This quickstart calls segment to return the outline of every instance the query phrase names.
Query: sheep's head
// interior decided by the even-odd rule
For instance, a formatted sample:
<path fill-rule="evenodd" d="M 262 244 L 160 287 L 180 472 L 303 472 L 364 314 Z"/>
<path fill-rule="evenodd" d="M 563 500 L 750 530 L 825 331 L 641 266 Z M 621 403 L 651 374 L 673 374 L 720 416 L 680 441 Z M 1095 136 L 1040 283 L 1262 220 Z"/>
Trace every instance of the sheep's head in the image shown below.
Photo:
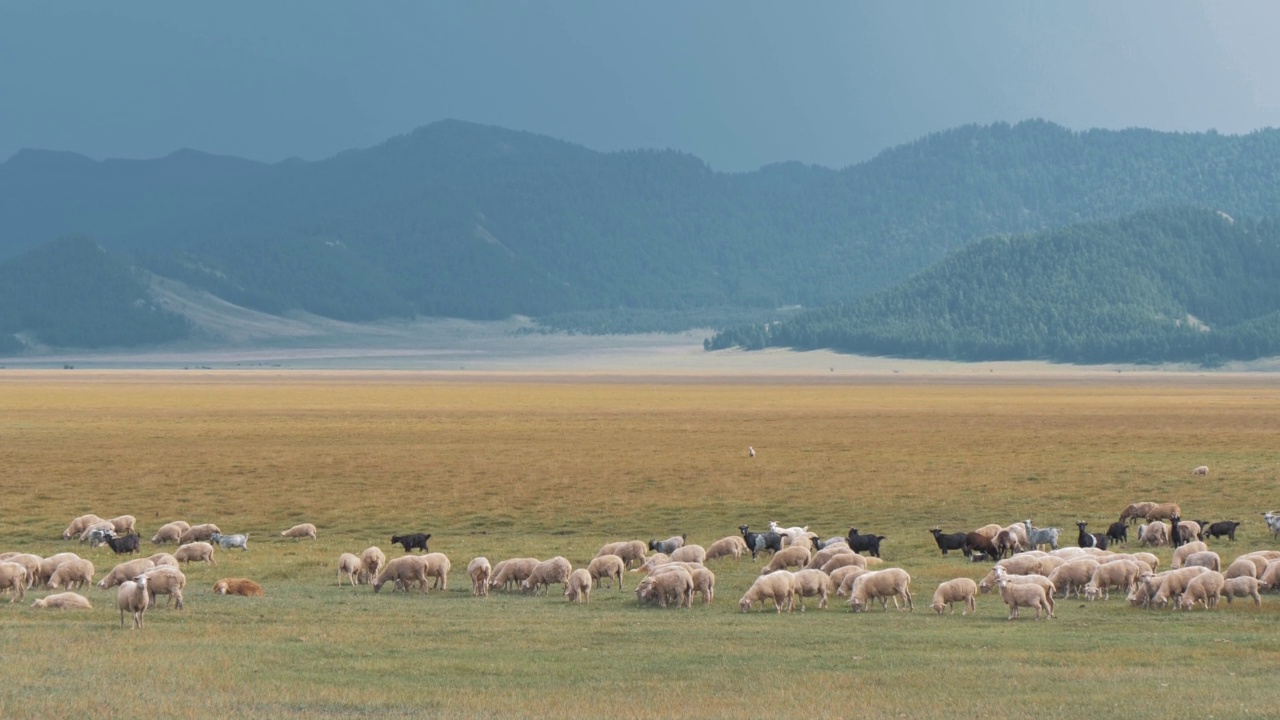
<path fill-rule="evenodd" d="M 1091 583 L 1085 585 L 1085 596 L 1087 600 L 1093 601 L 1101 598 L 1103 594 L 1101 589 L 1097 586 Z"/>
<path fill-rule="evenodd" d="M 946 607 L 945 603 L 938 602 L 931 605 L 932 609 L 934 609 L 939 616 L 942 615 Z"/>
<path fill-rule="evenodd" d="M 213 590 L 216 594 L 227 594 L 228 588 L 228 584 L 225 580 L 221 580 L 216 583 Z"/>

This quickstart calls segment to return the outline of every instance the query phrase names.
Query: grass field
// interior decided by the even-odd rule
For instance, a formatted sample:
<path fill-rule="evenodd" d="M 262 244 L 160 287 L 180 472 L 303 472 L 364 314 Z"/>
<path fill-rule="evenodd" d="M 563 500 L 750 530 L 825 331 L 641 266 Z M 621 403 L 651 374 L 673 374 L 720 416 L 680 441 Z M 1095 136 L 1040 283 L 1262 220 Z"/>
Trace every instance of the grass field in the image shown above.
<path fill-rule="evenodd" d="M 84 513 L 136 515 L 145 541 L 161 523 L 180 518 L 250 534 L 249 553 L 218 552 L 218 565 L 189 567 L 186 610 L 154 609 L 143 631 L 120 630 L 113 592 L 85 591 L 96 607 L 89 613 L 50 613 L 0 602 L 0 709 L 6 717 L 354 717 L 768 717 L 951 718 L 1013 713 L 1041 717 L 1276 717 L 1280 652 L 1280 599 L 1187 613 L 1134 610 L 1115 596 L 1108 602 L 1059 601 L 1057 620 L 1008 622 L 997 598 L 980 596 L 977 617 L 936 617 L 926 607 L 935 584 L 950 577 L 983 575 L 988 567 L 940 556 L 927 529 L 959 530 L 1023 519 L 1073 530 L 1077 518 L 1101 533 L 1129 501 L 1177 500 L 1190 518 L 1244 520 L 1237 543 L 1210 543 L 1226 560 L 1251 549 L 1278 549 L 1257 513 L 1279 505 L 1280 384 L 1264 377 L 1211 376 L 1167 382 L 1102 377 L 1032 381 L 806 381 L 693 378 L 626 380 L 378 373 L 4 372 L 0 374 L 0 548 L 49 555 L 76 545 L 58 538 L 70 518 Z M 717 600 L 685 611 L 638 608 L 631 591 L 597 590 L 589 607 L 515 594 L 472 599 L 464 570 L 471 557 L 565 556 L 578 567 L 606 541 L 687 535 L 705 546 L 745 523 L 762 528 L 772 519 L 835 536 L 851 526 L 885 535 L 884 559 L 911 572 L 917 612 L 850 614 L 845 607 L 788 615 L 738 612 L 737 601 L 763 563 L 716 561 Z M 449 590 L 424 596 L 336 586 L 336 556 L 377 544 L 394 557 L 390 534 L 421 530 L 454 564 Z M 215 579 L 253 577 L 267 589 L 265 599 L 225 598 L 210 593 Z M 286 541 L 278 531 L 305 520 L 320 526 L 318 542 Z M 80 548 L 102 575 L 116 562 L 107 549 Z M 1212 468 L 1208 479 L 1189 475 L 1201 463 Z"/>

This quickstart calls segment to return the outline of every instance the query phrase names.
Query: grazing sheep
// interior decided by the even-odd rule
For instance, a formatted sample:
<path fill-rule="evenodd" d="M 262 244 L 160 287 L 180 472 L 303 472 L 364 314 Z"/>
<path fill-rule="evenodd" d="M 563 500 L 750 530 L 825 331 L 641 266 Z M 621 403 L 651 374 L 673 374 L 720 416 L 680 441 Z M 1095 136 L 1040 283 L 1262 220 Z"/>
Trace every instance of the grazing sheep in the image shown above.
<path fill-rule="evenodd" d="M 714 573 L 705 567 L 699 567 L 691 570 L 690 574 L 693 581 L 693 593 L 702 595 L 704 600 L 704 604 L 709 604 L 714 600 L 715 577 Z"/>
<path fill-rule="evenodd" d="M 675 568 L 670 571 L 644 578 L 636 590 L 637 601 L 641 604 L 646 604 L 656 601 L 660 607 L 665 608 L 669 599 L 675 600 L 677 607 L 686 607 L 691 608 L 692 603 L 693 585 L 692 575 L 686 570 L 682 568 Z"/>
<path fill-rule="evenodd" d="M 247 546 L 248 534 L 224 535 L 220 533 L 213 533 L 211 537 L 211 542 L 218 545 L 225 550 L 237 548 L 247 552 Z"/>
<path fill-rule="evenodd" d="M 175 559 L 180 563 L 189 563 L 195 561 L 202 561 L 213 565 L 217 564 L 214 558 L 214 548 L 211 544 L 204 542 L 194 542 L 180 546 L 174 554 Z"/>
<path fill-rule="evenodd" d="M 753 560 L 762 552 L 769 551 L 776 552 L 782 549 L 781 544 L 781 536 L 776 532 L 759 533 L 749 532 L 749 526 L 744 524 L 738 527 L 748 549 L 751 551 Z"/>
<path fill-rule="evenodd" d="M 865 569 L 868 565 L 867 559 L 860 555 L 850 552 L 846 553 L 838 554 L 822 565 L 819 569 L 829 575 L 843 567 L 856 567 Z"/>
<path fill-rule="evenodd" d="M 361 568 L 359 581 L 363 583 L 371 583 L 373 579 L 380 571 L 387 561 L 385 554 L 377 546 L 370 546 L 361 553 Z"/>
<path fill-rule="evenodd" d="M 887 611 L 886 598 L 892 598 L 895 604 L 895 609 L 902 610 L 899 604 L 899 598 L 904 600 L 909 611 L 915 610 L 909 587 L 911 578 L 908 573 L 900 568 L 889 568 L 862 574 L 854 582 L 849 603 L 854 613 L 866 610 L 870 600 L 879 599 L 883 610 Z"/>
<path fill-rule="evenodd" d="M 597 587 L 601 587 L 603 582 L 606 578 L 611 581 L 616 580 L 619 591 L 623 589 L 623 577 L 626 563 L 617 555 L 602 555 L 592 559 L 587 568 L 588 573 Z"/>
<path fill-rule="evenodd" d="M 1226 535 L 1233 543 L 1235 540 L 1235 532 L 1241 523 L 1237 521 L 1220 521 L 1208 525 L 1204 530 L 1204 534 L 1216 539 Z"/>
<path fill-rule="evenodd" d="M 569 561 L 561 556 L 556 556 L 536 565 L 531 573 L 521 584 L 521 591 L 537 593 L 540 589 L 544 589 L 544 594 L 549 591 L 549 585 L 555 583 L 564 584 L 573 570 Z"/>
<path fill-rule="evenodd" d="M 348 578 L 350 585 L 355 588 L 359 583 L 359 576 L 363 568 L 363 564 L 360 557 L 350 553 L 342 553 L 339 558 L 337 571 L 338 585 L 342 586 L 344 575 Z"/>
<path fill-rule="evenodd" d="M 1063 592 L 1062 598 L 1068 598 L 1073 591 L 1077 598 L 1083 597 L 1082 592 L 1099 565 L 1097 561 L 1090 558 L 1080 558 L 1064 564 L 1053 570 L 1048 577 L 1055 587 Z"/>
<path fill-rule="evenodd" d="M 1174 503 L 1165 503 L 1153 506 L 1145 515 L 1145 519 L 1149 521 L 1164 520 L 1169 520 L 1175 516 L 1181 516 L 1181 511 L 1179 506 Z"/>
<path fill-rule="evenodd" d="M 1147 588 L 1150 599 L 1150 604 L 1160 608 L 1172 601 L 1176 604 L 1192 579 L 1201 574 L 1213 571 L 1201 566 L 1174 568 L 1164 574 L 1158 588 L 1153 591 L 1154 586 L 1151 580 L 1147 581 Z"/>
<path fill-rule="evenodd" d="M 1044 590 L 1051 614 L 1056 612 L 1056 605 L 1054 597 L 1057 589 L 1055 585 L 1047 577 L 1039 575 L 1024 575 L 1010 574 L 1000 568 L 997 574 L 998 578 L 1005 578 L 1009 583 L 1016 584 L 1024 584 L 1035 585 Z M 994 586 L 998 590 L 998 584 Z"/>
<path fill-rule="evenodd" d="M 28 553 L 19 553 L 10 556 L 5 562 L 13 563 L 23 566 L 26 571 L 26 585 L 29 588 L 36 584 L 37 577 L 44 559 L 40 556 Z"/>
<path fill-rule="evenodd" d="M 1241 555 L 1236 559 L 1246 559 L 1254 563 L 1257 568 L 1257 577 L 1261 579 L 1262 574 L 1270 561 L 1280 558 L 1280 551 L 1274 551 L 1265 550 L 1261 551 L 1254 551 Z"/>
<path fill-rule="evenodd" d="M 108 537 L 104 540 L 115 554 L 130 554 L 139 552 L 140 537 L 135 533 L 118 537 Z"/>
<path fill-rule="evenodd" d="M 48 587 L 53 590 L 63 586 L 69 589 L 81 589 L 85 584 L 92 585 L 95 569 L 92 563 L 85 559 L 78 558 L 64 562 L 59 565 L 52 574 L 47 582 Z"/>
<path fill-rule="evenodd" d="M 1141 546 L 1152 547 L 1163 546 L 1169 544 L 1170 538 L 1170 533 L 1169 526 L 1160 521 L 1154 521 L 1146 524 L 1139 527 L 1139 541 Z"/>
<path fill-rule="evenodd" d="M 1258 589 L 1259 585 L 1257 579 L 1249 576 L 1238 577 L 1225 579 L 1221 594 L 1226 597 L 1228 604 L 1231 604 L 1233 597 L 1252 597 L 1256 608 L 1261 606 L 1261 598 Z"/>
<path fill-rule="evenodd" d="M 873 534 L 860 534 L 858 528 L 850 527 L 847 537 L 847 541 L 850 548 L 855 552 L 867 552 L 874 557 L 880 557 L 880 543 L 887 537 Z"/>
<path fill-rule="evenodd" d="M 1055 618 L 1044 589 L 1037 585 L 1010 582 L 1007 577 L 1001 577 L 997 584 L 1000 592 L 1001 598 L 1010 609 L 1008 620 L 1013 620 L 1019 617 L 1019 611 L 1021 607 L 1033 607 L 1036 611 L 1035 620 L 1041 619 L 1041 609 L 1045 611 L 1046 618 Z"/>
<path fill-rule="evenodd" d="M 784 546 L 797 543 L 808 535 L 808 526 L 801 527 L 797 526 L 783 528 L 775 521 L 771 521 L 769 524 L 770 531 L 779 534 L 783 539 Z"/>
<path fill-rule="evenodd" d="M 647 546 L 643 541 L 633 540 L 609 543 L 602 547 L 595 557 L 606 555 L 615 555 L 623 559 L 625 565 L 629 567 L 634 563 L 643 563 L 647 552 Z"/>
<path fill-rule="evenodd" d="M 92 610 L 91 601 L 73 591 L 48 595 L 44 598 L 33 601 L 32 608 L 70 610 Z"/>
<path fill-rule="evenodd" d="M 1280 560 L 1273 560 L 1268 562 L 1263 570 L 1258 577 L 1260 587 L 1265 590 L 1271 590 L 1280 588 Z"/>
<path fill-rule="evenodd" d="M 217 525 L 212 523 L 203 523 L 188 528 L 180 537 L 178 541 L 179 545 L 183 545 L 194 542 L 208 542 L 214 533 L 220 533 L 221 531 Z"/>
<path fill-rule="evenodd" d="M 1027 542 L 1030 549 L 1038 549 L 1044 546 L 1048 546 L 1052 550 L 1058 549 L 1058 542 L 1061 532 L 1061 528 L 1052 527 L 1040 528 L 1033 528 L 1031 519 L 1024 519 L 1023 523 L 1027 536 Z"/>
<path fill-rule="evenodd" d="M 426 577 L 433 578 L 432 587 L 443 591 L 447 589 L 448 575 L 451 569 L 451 563 L 444 553 L 429 553 L 422 556 L 417 556 L 420 562 L 424 565 Z"/>
<path fill-rule="evenodd" d="M 1109 601 L 1109 590 L 1114 587 L 1127 595 L 1131 590 L 1136 578 L 1145 570 L 1146 566 L 1137 562 L 1128 560 L 1120 560 L 1098 565 L 1084 588 L 1086 599 L 1091 600 L 1101 599 Z"/>
<path fill-rule="evenodd" d="M 1231 563 L 1223 574 L 1225 578 L 1229 580 L 1239 577 L 1248 577 L 1257 579 L 1259 572 L 1256 564 L 1249 558 L 1240 557 L 1236 559 Z"/>
<path fill-rule="evenodd" d="M 58 553 L 42 560 L 38 569 L 34 584 L 37 586 L 43 586 L 47 584 L 53 573 L 61 564 L 68 561 L 82 559 L 74 553 L 65 552 L 63 553 Z M 0 557 L 0 560 L 4 560 L 4 557 Z"/>
<path fill-rule="evenodd" d="M 1219 555 L 1215 552 L 1206 550 L 1189 554 L 1185 558 L 1183 562 L 1183 566 L 1199 566 L 1206 567 L 1217 572 L 1221 570 L 1221 560 Z"/>
<path fill-rule="evenodd" d="M 1200 541 L 1195 541 L 1184 544 L 1173 551 L 1170 569 L 1176 569 L 1183 566 L 1187 557 L 1195 553 L 1209 550 L 1207 545 Z"/>
<path fill-rule="evenodd" d="M 121 627 L 125 627 L 125 616 L 126 612 L 130 613 L 133 620 L 133 629 L 139 629 L 144 627 L 143 617 L 149 604 L 149 597 L 146 586 L 147 580 L 145 576 L 139 575 L 133 580 L 126 581 L 121 584 L 117 594 L 117 604 L 120 611 Z"/>
<path fill-rule="evenodd" d="M 488 592 L 488 585 L 492 572 L 492 567 L 486 557 L 481 556 L 472 559 L 468 564 L 467 568 L 467 572 L 472 584 L 471 592 L 473 596 L 487 596 Z"/>
<path fill-rule="evenodd" d="M 163 594 L 169 596 L 167 603 L 174 602 L 177 610 L 182 610 L 184 606 L 183 596 L 182 592 L 185 587 L 186 579 L 185 575 L 176 567 L 166 565 L 156 567 L 143 573 L 141 576 L 147 579 L 147 592 L 149 599 L 149 607 L 154 606 L 156 595 Z"/>
<path fill-rule="evenodd" d="M 746 544 L 741 536 L 728 536 L 715 542 L 707 549 L 704 561 L 726 557 L 732 557 L 736 560 L 739 560 L 743 551 L 746 550 Z"/>
<path fill-rule="evenodd" d="M 589 604 L 591 591 L 593 582 L 589 572 L 582 567 L 572 572 L 564 585 L 564 595 L 568 601 L 576 603 L 580 602 Z"/>
<path fill-rule="evenodd" d="M 669 555 L 673 553 L 678 549 L 683 547 L 687 536 L 683 534 L 679 536 L 674 536 L 662 541 L 659 541 L 651 539 L 648 543 L 648 550 Z"/>
<path fill-rule="evenodd" d="M 1208 467 L 1203 465 L 1197 467 L 1193 469 L 1192 474 L 1194 476 L 1207 476 L 1209 471 Z"/>
<path fill-rule="evenodd" d="M 1225 580 L 1219 572 L 1210 571 L 1193 578 L 1187 585 L 1181 597 L 1178 607 L 1183 610 L 1192 610 L 1196 602 L 1202 603 L 1206 610 L 1217 607 L 1219 599 L 1225 586 Z"/>
<path fill-rule="evenodd" d="M 1147 552 L 1136 552 L 1134 553 L 1129 553 L 1128 557 L 1138 562 L 1145 564 L 1153 573 L 1158 570 L 1160 563 L 1160 559 L 1154 554 Z"/>
<path fill-rule="evenodd" d="M 509 585 L 518 588 L 532 573 L 534 569 L 541 561 L 536 558 L 514 558 L 501 561 L 493 567 L 493 573 L 490 583 L 490 588 L 507 590 Z"/>
<path fill-rule="evenodd" d="M 264 590 L 257 582 L 246 578 L 225 578 L 216 582 L 212 589 L 215 594 L 226 595 L 235 595 L 249 597 L 264 597 Z"/>
<path fill-rule="evenodd" d="M 761 571 L 762 575 L 792 567 L 803 568 L 810 561 L 810 552 L 808 548 L 798 545 L 785 548 L 775 553 L 772 559 Z"/>
<path fill-rule="evenodd" d="M 1122 522 L 1132 523 L 1136 524 L 1138 520 L 1145 519 L 1148 512 L 1157 506 L 1158 503 L 1147 501 L 1130 504 L 1121 513 L 1119 519 Z"/>
<path fill-rule="evenodd" d="M 391 538 L 391 544 L 401 544 L 407 554 L 414 549 L 421 549 L 424 554 L 429 552 L 428 544 L 431 534 L 425 533 L 416 533 L 404 535 L 393 535 Z"/>
<path fill-rule="evenodd" d="M 645 561 L 631 572 L 651 573 L 656 568 L 660 566 L 671 562 L 670 557 L 664 553 L 658 553 L 645 559 Z"/>
<path fill-rule="evenodd" d="M 393 582 L 393 592 L 400 588 L 407 590 L 415 584 L 419 585 L 419 593 L 427 593 L 427 586 L 426 569 L 419 557 L 406 555 L 392 559 L 386 563 L 375 578 L 372 584 L 375 593 L 380 592 L 381 587 L 388 582 Z"/>
<path fill-rule="evenodd" d="M 118 564 L 105 576 L 99 580 L 97 587 L 104 590 L 120 585 L 126 581 L 156 567 L 155 563 L 151 560 L 146 558 L 140 558 Z"/>
<path fill-rule="evenodd" d="M 100 543 L 107 537 L 115 533 L 114 525 L 108 521 L 104 520 L 100 520 L 85 527 L 78 538 L 80 544 L 90 541 L 91 547 L 95 547 L 95 542 Z"/>
<path fill-rule="evenodd" d="M 282 537 L 295 539 L 308 538 L 313 540 L 317 540 L 317 529 L 315 525 L 310 523 L 301 523 L 279 533 Z"/>
<path fill-rule="evenodd" d="M 839 555 L 847 555 L 856 556 L 856 554 L 844 544 L 827 546 L 813 554 L 810 560 L 806 565 L 806 569 L 819 569 L 829 561 Z"/>
<path fill-rule="evenodd" d="M 152 544 L 178 543 L 184 533 L 190 529 L 190 525 L 182 521 L 174 521 L 161 526 L 151 540 Z"/>
<path fill-rule="evenodd" d="M 740 612 L 747 613 L 755 603 L 759 602 L 764 610 L 764 603 L 770 600 L 774 603 L 776 612 L 780 614 L 785 607 L 790 612 L 794 599 L 794 576 L 788 572 L 778 572 L 759 576 L 739 601 Z"/>
<path fill-rule="evenodd" d="M 173 554 L 164 552 L 154 554 L 148 558 L 157 566 L 166 565 L 178 567 L 179 563 Z"/>
<path fill-rule="evenodd" d="M 706 551 L 701 545 L 693 544 L 689 544 L 676 549 L 670 556 L 673 561 L 703 563 L 706 558 Z"/>
<path fill-rule="evenodd" d="M 798 599 L 801 611 L 805 610 L 803 597 L 819 597 L 818 609 L 824 609 L 828 607 L 828 599 L 834 592 L 834 586 L 828 574 L 816 569 L 805 569 L 792 573 L 793 581 L 794 597 Z"/>
<path fill-rule="evenodd" d="M 19 564 L 8 562 L 0 562 L 0 590 L 7 590 L 11 588 L 15 590 L 15 595 L 9 600 L 10 604 L 25 597 L 25 592 L 28 582 L 27 568 Z"/>
<path fill-rule="evenodd" d="M 105 521 L 112 525 L 115 532 L 119 534 L 129 534 L 134 533 L 136 518 L 131 515 L 123 515 Z"/>
<path fill-rule="evenodd" d="M 683 562 L 679 562 L 671 561 L 655 568 L 649 573 L 648 577 L 652 577 L 681 568 L 691 573 L 695 570 L 705 567 L 699 563 Z"/>
<path fill-rule="evenodd" d="M 965 541 L 966 533 L 960 532 L 949 534 L 943 534 L 941 528 L 935 526 L 929 530 L 934 539 L 943 556 L 947 555 L 949 550 L 959 550 L 963 553 L 966 549 Z"/>
<path fill-rule="evenodd" d="M 850 595 L 853 583 L 857 577 L 866 572 L 868 572 L 865 568 L 853 565 L 836 569 L 830 574 L 835 593 L 839 597 L 847 597 Z"/>
<path fill-rule="evenodd" d="M 95 514 L 86 514 L 73 519 L 64 531 L 62 535 L 62 540 L 68 540 L 74 536 L 80 536 L 88 526 L 103 522 L 103 519 Z"/>
<path fill-rule="evenodd" d="M 963 602 L 962 615 L 976 612 L 976 595 L 978 591 L 977 584 L 971 579 L 962 577 L 940 583 L 933 596 L 931 606 L 938 615 L 942 615 L 947 608 L 954 615 L 954 602 Z"/>

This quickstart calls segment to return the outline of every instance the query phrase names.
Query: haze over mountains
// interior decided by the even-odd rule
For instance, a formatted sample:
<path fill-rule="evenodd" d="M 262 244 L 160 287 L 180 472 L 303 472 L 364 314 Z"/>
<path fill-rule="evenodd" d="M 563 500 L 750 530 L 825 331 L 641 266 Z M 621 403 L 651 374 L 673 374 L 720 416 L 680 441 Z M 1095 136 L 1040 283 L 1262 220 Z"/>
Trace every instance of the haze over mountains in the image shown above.
<path fill-rule="evenodd" d="M 633 331 L 711 323 L 733 326 L 712 344 L 784 345 L 951 358 L 1025 357 L 1077 361 L 1252 357 L 1277 352 L 1279 300 L 1269 291 L 1280 237 L 1266 218 L 1280 217 L 1280 130 L 1239 135 L 1165 133 L 1143 130 L 1073 132 L 1044 121 L 964 127 L 931 135 L 840 171 L 788 162 L 745 173 L 718 173 L 688 153 L 646 150 L 602 153 L 545 136 L 446 120 L 368 148 L 313 162 L 260 163 L 184 150 L 152 161 L 95 161 L 69 153 L 24 150 L 0 165 L 0 350 L 13 354 L 30 345 L 94 347 L 148 344 L 183 337 L 187 325 L 147 293 L 154 275 L 177 280 L 243 306 L 276 314 L 298 310 L 350 321 L 421 315 L 490 319 L 517 314 L 544 317 L 557 327 Z M 827 308 L 785 319 L 763 331 L 779 307 Z M 1165 335 L 1195 326 L 1194 344 L 1171 342 Z M 1248 342 L 1228 337 L 1236 327 L 1248 327 Z"/>

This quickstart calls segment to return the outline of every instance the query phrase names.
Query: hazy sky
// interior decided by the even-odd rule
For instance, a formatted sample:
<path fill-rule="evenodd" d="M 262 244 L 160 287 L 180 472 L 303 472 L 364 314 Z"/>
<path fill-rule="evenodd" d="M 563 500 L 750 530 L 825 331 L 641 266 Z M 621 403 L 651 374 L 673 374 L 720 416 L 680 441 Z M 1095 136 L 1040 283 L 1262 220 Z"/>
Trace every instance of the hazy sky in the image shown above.
<path fill-rule="evenodd" d="M 317 159 L 351 147 L 364 147 L 439 119 L 454 118 L 542 133 L 603 150 L 665 146 L 695 153 L 717 169 L 742 170 L 785 159 L 841 167 L 930 132 L 964 124 L 1040 117 L 1075 128 L 1137 126 L 1236 133 L 1280 124 L 1280 3 L 1258 1 L 936 2 L 932 1 L 854 2 L 432 2 L 224 1 L 209 3 L 6 0 L 0 6 L 0 160 L 23 147 L 73 150 L 94 157 L 155 157 L 185 147 L 272 161 L 291 156 Z"/>

